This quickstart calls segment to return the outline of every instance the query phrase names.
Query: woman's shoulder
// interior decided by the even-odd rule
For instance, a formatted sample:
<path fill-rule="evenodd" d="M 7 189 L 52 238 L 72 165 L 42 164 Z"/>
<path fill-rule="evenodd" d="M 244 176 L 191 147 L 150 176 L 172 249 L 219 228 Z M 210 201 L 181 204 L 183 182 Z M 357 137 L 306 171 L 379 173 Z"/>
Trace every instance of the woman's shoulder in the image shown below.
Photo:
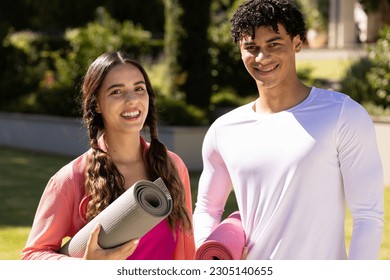
<path fill-rule="evenodd" d="M 52 180 L 54 180 L 57 184 L 62 185 L 66 183 L 73 182 L 83 182 L 85 177 L 85 170 L 86 168 L 88 155 L 89 151 L 88 151 L 74 159 L 65 165 L 60 169 L 52 176 Z"/>

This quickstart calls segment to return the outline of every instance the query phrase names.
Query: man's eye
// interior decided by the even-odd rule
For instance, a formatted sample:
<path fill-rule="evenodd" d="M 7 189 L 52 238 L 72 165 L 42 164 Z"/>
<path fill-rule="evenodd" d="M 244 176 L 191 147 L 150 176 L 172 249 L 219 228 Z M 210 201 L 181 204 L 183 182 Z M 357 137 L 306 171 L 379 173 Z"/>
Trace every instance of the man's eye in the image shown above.
<path fill-rule="evenodd" d="M 246 50 L 250 51 L 254 51 L 257 50 L 257 46 L 248 46 L 247 45 Z"/>

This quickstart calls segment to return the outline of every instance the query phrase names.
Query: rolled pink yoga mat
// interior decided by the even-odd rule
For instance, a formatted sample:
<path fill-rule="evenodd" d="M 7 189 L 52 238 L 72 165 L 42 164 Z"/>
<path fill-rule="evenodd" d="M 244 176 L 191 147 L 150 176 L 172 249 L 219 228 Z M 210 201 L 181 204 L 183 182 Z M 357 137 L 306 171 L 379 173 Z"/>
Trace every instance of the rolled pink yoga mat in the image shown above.
<path fill-rule="evenodd" d="M 217 226 L 201 246 L 197 250 L 195 254 L 195 260 L 240 260 L 243 250 L 245 246 L 245 233 L 242 226 L 240 214 L 237 210 L 230 215 Z"/>

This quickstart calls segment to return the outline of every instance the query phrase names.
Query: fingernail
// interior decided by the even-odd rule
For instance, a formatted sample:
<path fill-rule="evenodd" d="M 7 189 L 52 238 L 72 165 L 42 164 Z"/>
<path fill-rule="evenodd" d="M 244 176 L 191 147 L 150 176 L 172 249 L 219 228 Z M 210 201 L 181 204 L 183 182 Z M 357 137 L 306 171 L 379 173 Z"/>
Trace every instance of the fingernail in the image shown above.
<path fill-rule="evenodd" d="M 138 244 L 140 240 L 138 239 L 134 240 L 133 243 L 134 245 Z"/>

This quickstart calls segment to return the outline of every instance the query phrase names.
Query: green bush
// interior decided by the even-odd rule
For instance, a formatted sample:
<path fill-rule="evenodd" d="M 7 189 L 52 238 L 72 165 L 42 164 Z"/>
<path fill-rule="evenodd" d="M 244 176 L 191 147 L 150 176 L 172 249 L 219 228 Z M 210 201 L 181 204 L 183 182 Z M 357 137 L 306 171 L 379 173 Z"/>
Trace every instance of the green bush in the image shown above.
<path fill-rule="evenodd" d="M 138 60 L 147 56 L 153 58 L 161 52 L 163 45 L 162 40 L 155 40 L 151 38 L 151 33 L 140 26 L 134 24 L 130 21 L 119 22 L 114 19 L 102 8 L 97 8 L 96 20 L 82 27 L 67 30 L 64 35 L 50 35 L 28 31 L 14 33 L 10 32 L 4 41 L 5 48 L 1 50 L 7 57 L 0 62 L 0 79 L 5 82 L 0 83 L 0 89 L 4 97 L 0 102 L 0 109 L 6 111 L 15 111 L 27 113 L 35 113 L 66 116 L 79 116 L 79 105 L 77 101 L 81 80 L 91 62 L 103 52 L 115 50 L 124 50 Z"/>
<path fill-rule="evenodd" d="M 373 47 L 369 47 L 369 58 L 372 63 L 374 67 L 369 70 L 367 74 L 367 78 L 370 85 L 373 89 L 375 93 L 375 103 L 380 106 L 384 108 L 390 107 L 390 54 L 389 50 L 390 44 L 390 26 L 386 26 L 379 31 L 379 38 L 376 43 Z"/>
<path fill-rule="evenodd" d="M 353 63 L 344 76 L 340 82 L 341 86 L 341 91 L 347 94 L 353 98 L 353 99 L 362 104 L 365 103 L 376 103 L 375 91 L 367 81 L 367 75 L 369 71 L 373 66 L 373 64 L 369 58 L 363 58 Z"/>
<path fill-rule="evenodd" d="M 24 107 L 23 103 L 39 86 L 44 74 L 50 67 L 50 59 L 48 59 L 47 54 L 52 47 L 64 44 L 58 37 L 51 37 L 39 33 L 27 31 L 19 32 L 9 33 L 3 42 L 4 48 L 1 49 L 2 58 L 0 62 L 0 91 L 3 97 L 0 101 L 0 110 L 11 111 L 23 111 L 21 107 Z"/>
<path fill-rule="evenodd" d="M 178 100 L 168 97 L 162 96 L 158 96 L 156 101 L 159 120 L 161 124 L 170 125 L 185 126 L 189 126 L 208 125 L 208 120 L 205 111 L 195 106 L 187 104 L 182 100 Z"/>
<path fill-rule="evenodd" d="M 390 39 L 390 27 L 388 26 L 380 30 L 379 34 L 379 38 L 375 45 L 368 47 L 369 56 L 354 62 L 341 81 L 342 91 L 349 95 L 361 104 L 372 104 L 369 106 L 378 106 L 383 109 L 390 107 L 390 55 L 389 51 Z"/>

